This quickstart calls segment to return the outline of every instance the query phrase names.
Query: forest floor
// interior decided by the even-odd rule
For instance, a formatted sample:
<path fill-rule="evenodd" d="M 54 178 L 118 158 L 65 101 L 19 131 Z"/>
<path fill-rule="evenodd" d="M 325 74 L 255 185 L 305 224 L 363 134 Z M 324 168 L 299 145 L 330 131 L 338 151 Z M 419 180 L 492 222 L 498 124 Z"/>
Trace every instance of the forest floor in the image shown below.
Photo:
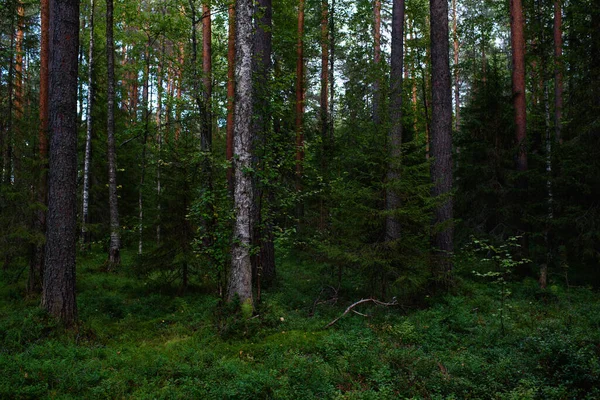
<path fill-rule="evenodd" d="M 504 305 L 498 286 L 464 273 L 454 293 L 427 299 L 419 309 L 364 304 L 355 309 L 365 316 L 350 312 L 328 329 L 323 328 L 357 299 L 350 289 L 334 303 L 314 304 L 320 292 L 323 301 L 332 293 L 323 290 L 324 271 L 321 265 L 288 257 L 279 266 L 277 283 L 269 292 L 264 290 L 258 318 L 228 317 L 213 289 L 192 288 L 183 295 L 140 279 L 125 271 L 133 256 L 125 253 L 123 270 L 118 273 L 100 272 L 105 255 L 98 252 L 79 258 L 77 287 L 80 324 L 76 330 L 65 331 L 39 309 L 39 298 L 23 299 L 24 278 L 12 283 L 0 281 L 0 399 L 82 398 L 185 399 L 432 399 L 452 398 L 543 399 L 600 398 L 600 294 L 588 288 L 566 288 L 558 283 L 541 292 L 533 280 L 508 283 Z"/>

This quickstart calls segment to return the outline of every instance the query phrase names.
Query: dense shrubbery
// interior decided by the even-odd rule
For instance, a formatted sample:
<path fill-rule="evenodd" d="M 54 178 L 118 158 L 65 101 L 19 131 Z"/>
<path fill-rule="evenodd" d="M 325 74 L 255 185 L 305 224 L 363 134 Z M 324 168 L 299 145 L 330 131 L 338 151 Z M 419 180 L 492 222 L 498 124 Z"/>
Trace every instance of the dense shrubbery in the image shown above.
<path fill-rule="evenodd" d="M 426 309 L 386 308 L 366 305 L 358 310 L 369 318 L 349 313 L 326 331 L 322 328 L 341 313 L 347 305 L 366 293 L 351 285 L 341 286 L 337 302 L 314 303 L 322 285 L 330 278 L 322 276 L 323 266 L 289 257 L 280 268 L 278 281 L 272 291 L 265 291 L 256 318 L 246 319 L 234 303 L 225 306 L 195 282 L 184 296 L 176 296 L 177 290 L 120 275 L 98 272 L 104 256 L 91 254 L 81 265 L 78 285 L 80 325 L 75 331 L 64 331 L 38 308 L 35 298 L 24 304 L 18 292 L 23 285 L 2 285 L 0 317 L 0 398 L 214 398 L 218 399 L 295 398 L 369 399 L 396 398 L 474 398 L 524 399 L 597 398 L 600 394 L 600 303 L 597 294 L 589 289 L 566 288 L 554 282 L 547 291 L 540 291 L 533 280 L 507 282 L 512 295 L 506 299 L 505 331 L 502 335 L 498 306 L 498 287 L 473 277 L 471 271 L 480 267 L 465 259 L 459 264 L 459 281 L 455 293 L 423 300 L 431 305 Z M 126 265 L 132 262 L 125 252 Z"/>

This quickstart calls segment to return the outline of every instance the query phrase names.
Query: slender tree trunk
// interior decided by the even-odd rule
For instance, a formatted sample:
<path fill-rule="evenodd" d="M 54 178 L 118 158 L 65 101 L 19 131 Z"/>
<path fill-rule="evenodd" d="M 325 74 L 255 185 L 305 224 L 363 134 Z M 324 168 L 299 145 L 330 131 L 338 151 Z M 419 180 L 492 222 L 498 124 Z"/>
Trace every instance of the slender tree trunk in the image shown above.
<path fill-rule="evenodd" d="M 561 0 L 554 0 L 554 59 L 555 63 L 554 68 L 554 92 L 555 96 L 554 113 L 555 137 L 556 143 L 562 143 L 561 131 L 562 125 L 563 92 L 562 61 L 562 17 Z"/>
<path fill-rule="evenodd" d="M 524 20 L 521 0 L 510 0 L 510 10 L 511 16 L 510 20 L 511 32 L 512 60 L 512 91 L 513 91 L 515 134 L 518 148 L 517 162 L 516 163 L 518 171 L 527 171 L 526 130 L 526 107 L 525 84 L 525 51 L 524 28 Z"/>
<path fill-rule="evenodd" d="M 329 94 L 330 98 L 329 103 L 329 135 L 328 139 L 329 155 L 331 157 L 333 156 L 334 136 L 334 131 L 335 127 L 334 122 L 334 111 L 335 89 L 335 78 L 334 74 L 335 70 L 335 14 L 335 0 L 331 0 L 331 9 L 329 15 L 329 24 L 330 52 L 329 83 L 330 87 Z"/>
<path fill-rule="evenodd" d="M 431 150 L 432 161 L 431 166 L 431 173 L 433 184 L 432 195 L 439 202 L 435 210 L 434 245 L 438 261 L 446 283 L 449 281 L 452 268 L 453 236 L 453 201 L 451 195 L 452 181 L 452 95 L 449 63 L 448 22 L 448 5 L 446 0 L 430 0 L 431 32 L 432 93 Z"/>
<path fill-rule="evenodd" d="M 232 166 L 233 148 L 234 122 L 234 108 L 235 86 L 235 4 L 235 0 L 233 0 L 228 9 L 229 17 L 228 46 L 228 51 L 227 55 L 228 67 L 227 94 L 227 111 L 226 134 L 226 160 L 230 163 L 227 172 L 228 187 L 231 193 L 233 193 L 233 170 Z"/>
<path fill-rule="evenodd" d="M 51 18 L 49 22 L 49 111 L 50 145 L 47 229 L 47 235 L 42 300 L 42 306 L 53 316 L 58 318 L 68 326 L 75 322 L 77 315 L 75 288 L 76 221 L 77 137 L 77 90 L 79 30 L 79 0 L 50 0 L 49 11 Z"/>
<path fill-rule="evenodd" d="M 303 165 L 304 157 L 304 134 L 303 125 L 304 103 L 304 58 L 303 54 L 304 30 L 304 10 L 305 0 L 299 0 L 298 7 L 298 27 L 297 48 L 296 71 L 296 87 L 295 91 L 296 95 L 295 123 L 296 137 L 296 190 L 301 192 L 302 186 Z M 298 218 L 303 214 L 302 205 L 300 202 L 298 205 Z"/>
<path fill-rule="evenodd" d="M 144 122 L 144 128 L 142 140 L 142 153 L 140 182 L 138 192 L 138 254 L 143 255 L 143 219 L 144 215 L 143 210 L 143 189 L 145 181 L 146 155 L 147 139 L 149 135 L 150 112 L 149 91 L 150 69 L 150 54 L 151 38 L 148 36 L 144 57 L 145 64 L 144 69 L 142 95 Z M 157 227 L 157 236 L 160 231 L 160 223 Z M 160 98 L 159 93 L 156 97 Z"/>
<path fill-rule="evenodd" d="M 107 10 L 106 14 L 107 24 L 106 34 L 107 38 L 107 83 L 108 87 L 107 100 L 108 111 L 107 112 L 107 134 L 108 148 L 107 147 L 108 163 L 109 196 L 110 218 L 110 239 L 109 256 L 107 269 L 110 270 L 116 267 L 120 264 L 120 229 L 118 207 L 117 182 L 116 175 L 117 170 L 115 144 L 115 84 L 114 61 L 113 14 L 113 0 L 107 0 Z"/>
<path fill-rule="evenodd" d="M 459 132 L 458 131 L 460 126 L 460 79 L 459 56 L 459 44 L 457 28 L 457 0 L 452 0 L 452 32 L 454 56 L 454 92 L 455 114 L 455 131 Z"/>
<path fill-rule="evenodd" d="M 211 21 L 211 11 L 206 2 L 203 6 L 202 28 L 203 34 L 203 74 L 202 78 L 204 99 L 203 103 L 203 123 L 202 146 L 202 151 L 206 152 L 210 152 L 212 148 L 212 114 L 211 110 L 212 88 L 212 44 Z M 207 179 L 211 180 L 210 175 Z"/>
<path fill-rule="evenodd" d="M 330 127 L 328 111 L 329 112 L 328 100 L 329 78 L 329 52 L 328 48 L 329 36 L 328 0 L 321 0 L 321 71 L 320 104 L 320 125 L 322 146 L 321 151 L 321 173 L 327 185 L 327 164 L 329 153 L 329 131 Z M 320 215 L 319 227 L 323 231 L 325 230 L 327 215 L 324 192 L 320 197 L 319 201 Z"/>
<path fill-rule="evenodd" d="M 19 182 L 21 173 L 20 169 L 20 158 L 21 156 L 19 146 L 15 144 L 22 138 L 23 134 L 22 130 L 24 111 L 24 95 L 23 76 L 24 66 L 23 59 L 24 53 L 23 49 L 25 21 L 24 18 L 24 6 L 21 0 L 17 2 L 17 26 L 15 46 L 15 56 L 14 95 L 14 120 L 11 128 L 14 130 L 13 137 L 11 141 L 12 175 L 13 182 Z"/>
<path fill-rule="evenodd" d="M 373 121 L 378 126 L 381 122 L 381 88 L 380 90 L 381 82 L 380 75 L 381 49 L 381 0 L 375 0 L 374 5 L 374 67 L 376 71 L 376 76 L 374 84 L 373 105 Z"/>
<path fill-rule="evenodd" d="M 253 306 L 252 283 L 252 272 L 250 252 L 252 229 L 252 213 L 253 181 L 249 171 L 252 165 L 252 131 L 253 97 L 252 71 L 253 43 L 252 37 L 253 25 L 253 2 L 249 0 L 237 0 L 235 13 L 236 17 L 235 79 L 236 85 L 235 91 L 234 122 L 234 169 L 235 173 L 234 188 L 234 207 L 235 219 L 233 231 L 231 266 L 228 287 L 228 299 L 232 300 L 237 295 L 243 305 Z"/>
<path fill-rule="evenodd" d="M 38 203 L 47 206 L 47 168 L 48 146 L 48 94 L 49 74 L 48 70 L 49 52 L 49 4 L 48 0 L 41 0 L 40 5 L 41 34 L 40 47 L 40 69 L 39 98 L 39 119 L 40 123 L 38 137 L 38 147 L 41 173 L 36 194 Z M 30 263 L 30 267 L 28 285 L 28 293 L 34 293 L 42 289 L 42 282 L 44 266 L 44 244 L 40 243 L 35 245 L 34 253 Z M 44 234 L 46 225 L 46 212 L 40 209 L 36 214 L 34 226 L 36 230 Z"/>
<path fill-rule="evenodd" d="M 182 123 L 181 118 L 183 105 L 181 100 L 182 96 L 183 79 L 184 59 L 185 55 L 183 42 L 179 42 L 179 57 L 178 61 L 179 67 L 177 70 L 177 86 L 176 117 L 176 121 L 175 142 L 179 139 L 181 132 Z"/>
<path fill-rule="evenodd" d="M 93 80 L 94 46 L 94 17 L 95 1 L 91 0 L 90 23 L 90 34 L 88 60 L 88 83 L 86 118 L 86 132 L 85 153 L 84 160 L 82 206 L 81 244 L 83 249 L 89 240 L 89 236 L 87 230 L 87 226 L 89 223 L 89 204 L 90 174 L 91 155 L 92 135 L 92 114 L 94 101 Z"/>
<path fill-rule="evenodd" d="M 7 87 L 8 95 L 8 102 L 6 128 L 6 134 L 4 138 L 3 157 L 3 171 L 2 182 L 6 184 L 10 184 L 12 177 L 12 148 L 13 126 L 14 95 L 14 58 L 11 54 L 10 58 L 8 72 L 8 89 Z M 15 36 L 14 31 L 11 26 L 11 43 L 10 47 L 11 53 L 15 48 Z"/>
<path fill-rule="evenodd" d="M 393 242 L 399 239 L 401 234 L 401 227 L 399 221 L 393 214 L 400 206 L 400 196 L 394 187 L 400 179 L 400 167 L 402 136 L 402 83 L 403 65 L 404 11 L 405 5 L 403 0 L 393 0 L 392 23 L 391 61 L 390 80 L 390 129 L 388 133 L 388 151 L 389 161 L 387 173 L 386 200 L 386 210 L 388 214 L 386 218 L 385 228 L 386 232 L 386 241 Z"/>

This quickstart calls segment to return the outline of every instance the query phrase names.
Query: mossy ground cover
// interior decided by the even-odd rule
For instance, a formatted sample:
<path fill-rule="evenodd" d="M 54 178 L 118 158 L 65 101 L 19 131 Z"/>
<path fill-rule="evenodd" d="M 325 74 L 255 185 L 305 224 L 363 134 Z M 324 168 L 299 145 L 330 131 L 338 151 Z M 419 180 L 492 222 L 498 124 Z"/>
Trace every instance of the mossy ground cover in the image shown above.
<path fill-rule="evenodd" d="M 289 257 L 280 265 L 277 285 L 263 294 L 257 317 L 250 319 L 230 316 L 210 287 L 192 287 L 185 293 L 139 279 L 126 271 L 132 259 L 125 254 L 125 265 L 120 273 L 100 272 L 105 255 L 99 253 L 80 257 L 78 271 L 78 299 L 80 323 L 76 330 L 65 331 L 39 309 L 39 298 L 23 299 L 23 281 L 0 285 L 0 398 L 14 399 L 71 398 L 196 399 L 341 399 L 452 398 L 545 399 L 600 398 L 600 296 L 591 289 L 554 286 L 541 293 L 534 281 L 512 282 L 501 322 L 498 287 L 465 274 L 452 294 L 426 299 L 420 308 L 362 306 L 357 310 L 369 317 L 349 313 L 327 330 L 322 328 L 362 295 L 350 285 L 344 287 L 336 304 L 325 303 L 314 306 L 315 299 L 329 278 L 321 265 Z"/>

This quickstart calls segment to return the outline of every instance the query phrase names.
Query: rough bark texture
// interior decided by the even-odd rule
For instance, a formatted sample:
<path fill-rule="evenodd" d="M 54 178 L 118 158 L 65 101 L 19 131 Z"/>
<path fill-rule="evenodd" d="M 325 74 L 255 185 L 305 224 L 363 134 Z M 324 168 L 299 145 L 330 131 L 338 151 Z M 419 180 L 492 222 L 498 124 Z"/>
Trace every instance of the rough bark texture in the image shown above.
<path fill-rule="evenodd" d="M 107 150 L 108 162 L 109 195 L 110 217 L 110 227 L 111 231 L 110 238 L 109 256 L 107 268 L 109 270 L 120 264 L 120 232 L 116 172 L 117 168 L 116 161 L 115 138 L 115 85 L 114 62 L 113 14 L 113 0 L 107 0 L 107 30 L 106 34 L 107 38 L 107 63 L 108 83 L 107 104 L 108 108 L 107 115 L 107 136 L 108 146 Z"/>
<path fill-rule="evenodd" d="M 48 93 L 49 75 L 48 71 L 49 51 L 49 4 L 48 0 L 41 0 L 40 5 L 41 32 L 40 49 L 40 70 L 39 99 L 39 118 L 38 149 L 39 153 L 41 174 L 36 193 L 37 201 L 42 205 L 47 206 L 47 168 L 48 146 Z M 35 246 L 34 253 L 30 263 L 30 269 L 28 281 L 28 293 L 38 292 L 42 289 L 42 284 L 44 264 L 44 244 L 40 243 Z M 46 220 L 46 213 L 43 209 L 36 212 L 34 227 L 40 233 L 45 234 Z"/>
<path fill-rule="evenodd" d="M 77 139 L 77 95 L 79 24 L 79 0 L 50 0 L 49 87 L 49 122 L 51 143 L 50 147 L 47 228 L 47 236 L 42 301 L 42 306 L 52 315 L 59 318 L 67 325 L 71 325 L 76 321 L 77 313 L 75 291 L 76 217 Z"/>
<path fill-rule="evenodd" d="M 404 9 L 405 7 L 404 0 L 393 0 L 392 23 L 391 59 L 390 82 L 390 129 L 388 133 L 388 149 L 389 163 L 387 173 L 386 204 L 386 211 L 391 214 L 387 214 L 385 227 L 386 231 L 386 241 L 394 241 L 399 239 L 401 234 L 401 229 L 399 221 L 392 213 L 400 207 L 400 196 L 393 187 L 400 178 L 400 166 L 402 135 L 402 73 L 403 69 Z"/>
<path fill-rule="evenodd" d="M 447 274 L 452 270 L 451 254 L 453 250 L 453 228 L 452 224 L 453 212 L 453 202 L 450 194 L 452 187 L 452 106 L 451 80 L 449 64 L 448 21 L 448 5 L 446 0 L 430 0 L 432 84 L 431 151 L 432 160 L 431 165 L 431 173 L 433 184 L 432 194 L 434 198 L 441 197 L 435 210 L 434 245 L 441 272 Z"/>
<path fill-rule="evenodd" d="M 228 13 L 229 18 L 228 22 L 229 26 L 228 37 L 228 51 L 227 55 L 228 67 L 227 96 L 227 111 L 226 134 L 226 158 L 228 162 L 232 162 L 233 152 L 234 118 L 235 76 L 235 1 L 231 1 L 233 3 L 229 6 Z M 227 175 L 228 187 L 231 193 L 233 192 L 233 169 L 231 165 L 227 168 Z"/>
<path fill-rule="evenodd" d="M 555 80 L 554 84 L 555 100 L 554 118 L 555 130 L 555 140 L 557 143 L 561 143 L 562 112 L 563 104 L 563 87 L 562 64 L 562 17 L 561 0 L 555 0 L 554 5 L 554 59 L 555 63 L 554 70 L 554 76 Z"/>
<path fill-rule="evenodd" d="M 20 0 L 17 5 L 17 28 L 15 46 L 15 73 L 14 77 L 15 81 L 14 88 L 14 105 L 15 117 L 18 122 L 23 116 L 24 107 L 23 102 L 24 98 L 23 81 L 23 51 L 24 29 L 24 8 L 23 4 Z"/>
<path fill-rule="evenodd" d="M 373 103 L 373 121 L 378 126 L 381 122 L 381 92 L 380 88 L 381 84 L 381 80 L 378 73 L 381 60 L 381 0 L 375 0 L 374 5 L 374 66 L 376 71 L 376 76 L 374 84 Z"/>
<path fill-rule="evenodd" d="M 521 0 L 510 0 L 510 19 L 511 35 L 512 57 L 512 86 L 514 109 L 515 136 L 518 147 L 518 151 L 516 165 L 519 171 L 527 170 L 526 130 L 526 104 L 525 81 L 525 56 L 524 23 L 522 4 Z"/>
<path fill-rule="evenodd" d="M 271 0 L 258 0 L 256 4 L 256 25 L 254 37 L 253 75 L 254 89 L 254 116 L 253 120 L 254 156 L 254 170 L 259 171 L 264 170 L 265 166 L 258 156 L 258 149 L 264 150 L 271 127 L 270 90 L 271 57 L 272 43 L 272 7 Z M 266 198 L 272 191 L 267 194 L 261 184 L 260 175 L 255 177 L 255 184 L 253 224 L 254 244 L 259 247 L 259 252 L 253 259 L 253 268 L 255 281 L 260 299 L 260 286 L 268 286 L 273 280 L 275 276 L 275 270 L 274 247 L 271 221 L 265 210 Z"/>
<path fill-rule="evenodd" d="M 236 85 L 235 92 L 234 121 L 234 203 L 235 221 L 233 231 L 233 239 L 230 271 L 227 296 L 230 301 L 237 295 L 243 304 L 252 306 L 252 271 L 250 255 L 252 220 L 253 181 L 249 171 L 252 166 L 252 126 L 253 104 L 252 66 L 253 46 L 253 2 L 249 0 L 237 0 L 235 13 L 236 17 L 235 78 Z"/>
<path fill-rule="evenodd" d="M 84 162 L 83 180 L 82 209 L 81 244 L 82 242 L 82 248 L 89 239 L 87 232 L 87 225 L 89 222 L 89 196 L 90 180 L 89 182 L 90 173 L 92 134 L 92 113 L 94 100 L 93 83 L 94 43 L 94 11 L 95 1 L 91 0 L 90 23 L 90 32 L 88 62 L 88 88 L 87 97 L 86 120 L 86 136 Z"/>

